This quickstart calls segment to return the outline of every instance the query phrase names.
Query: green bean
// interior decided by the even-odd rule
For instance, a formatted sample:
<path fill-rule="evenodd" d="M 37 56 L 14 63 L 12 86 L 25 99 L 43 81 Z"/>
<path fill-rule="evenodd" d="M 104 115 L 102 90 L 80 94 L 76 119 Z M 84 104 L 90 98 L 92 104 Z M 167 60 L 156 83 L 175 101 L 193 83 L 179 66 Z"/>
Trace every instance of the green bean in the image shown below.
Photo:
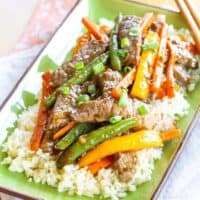
<path fill-rule="evenodd" d="M 93 73 L 93 67 L 101 63 L 105 64 L 107 62 L 108 58 L 108 52 L 106 52 L 97 57 L 93 60 L 87 65 L 82 69 L 75 72 L 74 76 L 68 80 L 62 85 L 52 94 L 45 99 L 45 105 L 48 107 L 52 106 L 55 102 L 57 94 L 57 91 L 61 90 L 62 92 L 62 88 L 67 87 L 78 84 L 81 84 L 88 80 L 92 75 Z"/>
<path fill-rule="evenodd" d="M 114 70 L 119 70 L 120 72 L 121 68 L 121 62 L 118 52 L 119 51 L 118 46 L 119 48 L 118 39 L 118 34 L 119 24 L 121 20 L 121 15 L 119 15 L 117 19 L 116 25 L 115 26 L 112 31 L 111 36 L 109 47 L 110 53 L 110 59 L 111 65 Z"/>
<path fill-rule="evenodd" d="M 88 132 L 95 128 L 95 124 L 93 123 L 80 123 L 82 124 L 78 124 L 65 135 L 65 137 L 64 137 L 56 143 L 55 148 L 56 149 L 63 150 L 69 147 L 79 136 Z"/>
<path fill-rule="evenodd" d="M 69 164 L 72 163 L 84 153 L 91 149 L 96 145 L 106 140 L 115 136 L 120 135 L 130 129 L 136 126 L 137 124 L 137 119 L 134 117 L 126 119 L 125 119 L 115 124 L 110 125 L 100 128 L 89 133 L 85 135 L 85 143 L 82 144 L 78 141 L 77 141 L 71 146 L 63 152 L 60 156 L 57 161 L 57 166 L 58 168 L 62 168 L 65 164 Z"/>

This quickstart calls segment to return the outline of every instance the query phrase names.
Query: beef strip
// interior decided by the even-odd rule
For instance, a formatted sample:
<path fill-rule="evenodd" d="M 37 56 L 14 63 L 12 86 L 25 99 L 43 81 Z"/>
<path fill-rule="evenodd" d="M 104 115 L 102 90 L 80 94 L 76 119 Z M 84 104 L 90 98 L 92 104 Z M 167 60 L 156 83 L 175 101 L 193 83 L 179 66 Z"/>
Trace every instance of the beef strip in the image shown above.
<path fill-rule="evenodd" d="M 101 90 L 103 98 L 104 97 L 105 97 L 109 95 L 110 94 L 110 90 L 116 86 L 119 82 L 121 79 L 122 78 L 120 73 L 116 71 L 110 70 L 112 69 L 107 69 L 104 73 L 99 75 L 97 78 L 97 83 Z"/>
<path fill-rule="evenodd" d="M 140 49 L 142 38 L 141 34 L 137 34 L 133 36 L 131 34 L 130 36 L 130 31 L 133 30 L 139 31 L 140 27 L 141 19 L 140 17 L 132 16 L 123 16 L 123 17 L 119 25 L 119 40 L 121 41 L 122 38 L 128 38 L 130 43 L 129 47 L 127 48 L 128 52 L 128 54 L 123 60 L 123 64 L 126 65 L 131 65 L 135 66 L 138 62 L 140 54 Z"/>
<path fill-rule="evenodd" d="M 51 111 L 50 116 L 48 120 L 47 128 L 46 129 L 44 139 L 43 137 L 41 148 L 42 148 L 44 152 L 48 152 L 51 153 L 53 152 L 53 148 L 54 142 L 52 139 L 52 134 L 64 126 L 69 122 L 73 120 L 70 115 L 72 113 L 76 112 L 77 108 L 76 100 L 79 95 L 87 92 L 88 88 L 88 85 L 93 84 L 95 84 L 94 81 L 87 81 L 89 82 L 85 82 L 82 86 L 79 85 L 75 85 L 70 88 L 70 93 L 69 95 L 59 94 L 56 100 L 56 102 L 52 110 Z"/>
<path fill-rule="evenodd" d="M 75 72 L 75 70 L 74 65 L 79 62 L 84 62 L 84 64 L 88 64 L 90 62 L 96 57 L 103 53 L 106 49 L 108 45 L 108 43 L 103 43 L 97 40 L 91 40 L 84 46 L 81 49 L 78 53 L 77 55 L 76 55 L 70 60 L 65 63 L 58 69 L 54 72 L 52 77 L 51 84 L 55 87 L 57 87 L 61 85 L 71 77 Z"/>
<path fill-rule="evenodd" d="M 70 91 L 70 94 L 68 95 L 59 94 L 57 97 L 56 102 L 50 114 L 50 115 L 44 137 L 42 141 L 41 147 L 44 152 L 54 153 L 53 152 L 53 150 L 54 142 L 52 138 L 52 134 L 56 132 L 58 129 L 62 127 L 70 121 L 71 121 L 70 116 L 69 118 L 69 113 L 74 111 L 76 103 L 75 100 L 77 97 L 77 93 L 79 92 L 80 88 L 80 86 L 73 86 Z"/>
<path fill-rule="evenodd" d="M 121 181 L 126 183 L 127 182 L 131 180 L 133 176 L 133 174 L 135 170 L 135 165 L 137 160 L 136 155 L 134 151 L 132 151 L 128 152 L 120 153 L 116 154 L 116 160 L 113 166 L 114 170 L 116 171 L 118 176 Z"/>
<path fill-rule="evenodd" d="M 78 90 L 74 92 L 71 89 L 71 92 L 72 94 L 66 96 L 62 94 L 58 95 L 56 102 L 51 114 L 50 118 L 50 122 L 48 128 L 48 129 L 53 130 L 55 130 L 59 128 L 59 127 L 63 127 L 66 123 L 70 121 L 69 114 L 70 112 L 74 112 L 76 104 L 76 101 L 75 101 L 78 95 Z M 77 86 L 76 89 L 79 89 Z M 73 89 L 75 88 L 74 86 Z"/>
<path fill-rule="evenodd" d="M 52 133 L 49 131 L 45 131 L 44 138 L 43 136 L 42 142 L 40 148 L 44 151 L 42 152 L 47 152 L 51 154 L 52 154 L 54 149 L 53 148 L 54 144 L 54 140 L 52 138 Z"/>
<path fill-rule="evenodd" d="M 86 102 L 81 104 L 78 109 L 77 112 L 71 114 L 75 121 L 82 122 L 102 122 L 109 118 L 112 111 L 112 107 L 114 102 L 114 99 L 108 98 L 104 98 L 102 99 L 94 100 Z"/>
<path fill-rule="evenodd" d="M 175 65 L 174 68 L 174 75 L 177 80 L 185 84 L 189 84 L 191 80 L 191 78 L 190 74 L 186 71 L 184 67 L 179 65 Z"/>
<path fill-rule="evenodd" d="M 49 118 L 49 121 L 47 129 L 55 131 L 61 127 L 62 127 L 72 120 L 73 119 L 69 116 L 72 114 L 76 112 L 77 112 L 77 103 L 76 103 L 78 96 L 82 94 L 87 93 L 88 87 L 88 85 L 95 84 L 95 82 L 93 81 L 88 81 L 81 85 L 75 85 L 70 88 L 70 94 L 66 95 L 65 95 L 61 93 L 58 96 L 56 100 L 56 102 L 52 110 L 51 114 Z"/>
<path fill-rule="evenodd" d="M 190 84 L 192 79 L 191 70 L 193 71 L 194 69 L 198 68 L 198 62 L 193 53 L 189 51 L 188 47 L 189 43 L 185 41 L 182 41 L 179 37 L 175 36 L 172 36 L 170 39 L 172 43 L 176 58 L 176 63 L 174 67 L 174 75 L 177 80 L 185 85 L 186 85 Z"/>
<path fill-rule="evenodd" d="M 83 103 L 77 108 L 77 112 L 71 113 L 71 117 L 76 121 L 81 122 L 101 122 L 106 121 L 111 117 L 116 115 L 120 115 L 125 118 L 135 115 L 134 101 L 130 98 L 128 98 L 127 105 L 123 107 L 118 106 L 118 101 L 115 100 L 111 95 L 111 89 L 117 85 L 117 84 L 121 79 L 121 77 L 118 72 L 109 69 L 101 75 L 98 79 L 99 84 L 102 91 L 102 96 L 101 96 L 95 100 L 88 101 Z"/>
<path fill-rule="evenodd" d="M 189 51 L 187 47 L 188 46 L 188 42 L 182 41 L 177 39 L 173 39 L 172 42 L 174 50 L 176 57 L 176 63 L 179 64 L 180 64 L 186 67 L 191 68 L 196 68 L 198 64 L 197 61 L 192 53 L 192 52 Z"/>
<path fill-rule="evenodd" d="M 130 99 L 128 99 L 127 105 L 124 107 L 122 107 L 118 106 L 117 101 L 115 100 L 111 97 L 105 97 L 107 98 L 98 99 L 86 102 L 81 104 L 77 110 L 77 112 L 71 114 L 71 116 L 75 121 L 82 122 L 101 122 L 108 121 L 109 118 L 113 116 L 119 115 L 123 117 L 123 118 L 127 118 L 135 115 L 134 101 Z"/>
<path fill-rule="evenodd" d="M 90 122 L 95 121 L 100 122 L 104 121 L 109 118 L 112 111 L 112 108 L 115 101 L 112 97 L 111 99 L 110 92 L 111 88 L 112 88 L 117 85 L 121 78 L 121 75 L 117 72 L 110 69 L 107 70 L 102 75 L 97 76 L 97 82 L 99 86 L 102 93 L 101 97 L 91 101 L 85 102 L 80 105 L 75 113 L 71 113 L 71 115 L 74 119 L 75 120 L 81 122 L 86 122 L 86 121 Z"/>

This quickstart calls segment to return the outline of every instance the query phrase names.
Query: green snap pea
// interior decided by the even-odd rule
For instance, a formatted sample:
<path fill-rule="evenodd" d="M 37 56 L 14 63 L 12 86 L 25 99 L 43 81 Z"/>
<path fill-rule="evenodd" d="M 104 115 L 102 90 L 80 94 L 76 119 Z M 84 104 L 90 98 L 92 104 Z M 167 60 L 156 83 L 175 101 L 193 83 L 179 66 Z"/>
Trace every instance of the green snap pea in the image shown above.
<path fill-rule="evenodd" d="M 119 49 L 117 48 L 119 47 L 118 40 L 118 34 L 119 24 L 121 20 L 121 15 L 119 15 L 117 19 L 116 25 L 115 26 L 112 31 L 109 45 L 110 55 L 110 59 L 111 65 L 114 70 L 119 70 L 120 72 L 121 68 L 121 61 L 118 53 Z"/>
<path fill-rule="evenodd" d="M 95 128 L 95 124 L 93 123 L 80 123 L 82 124 L 78 124 L 67 133 L 61 140 L 56 143 L 55 148 L 56 149 L 63 150 L 69 147 L 79 136 L 84 134 L 90 131 Z"/>

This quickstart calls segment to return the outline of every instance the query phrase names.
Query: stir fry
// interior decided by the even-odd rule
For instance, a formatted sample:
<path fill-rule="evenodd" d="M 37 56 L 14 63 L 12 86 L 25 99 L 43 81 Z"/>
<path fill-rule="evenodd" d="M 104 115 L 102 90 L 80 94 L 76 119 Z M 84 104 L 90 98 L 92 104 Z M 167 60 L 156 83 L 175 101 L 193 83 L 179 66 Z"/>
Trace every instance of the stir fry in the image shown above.
<path fill-rule="evenodd" d="M 199 67 L 197 57 L 198 53 L 193 43 L 187 41 L 183 36 L 179 34 L 171 36 L 165 15 L 155 15 L 152 13 L 146 13 L 143 17 L 119 15 L 115 20 L 115 24 L 113 28 L 95 24 L 89 17 L 85 17 L 81 20 L 87 31 L 81 35 L 73 49 L 73 57 L 55 71 L 45 72 L 42 77 L 42 90 L 37 121 L 30 143 L 30 149 L 35 151 L 41 148 L 44 152 L 48 152 L 57 156 L 57 166 L 59 169 L 63 167 L 67 164 L 76 163 L 81 167 L 87 166 L 90 171 L 95 174 L 101 169 L 107 167 L 112 166 L 120 152 L 133 152 L 144 148 L 163 147 L 164 142 L 181 136 L 181 132 L 175 124 L 174 128 L 163 132 L 143 127 L 141 121 L 142 117 L 148 113 L 148 109 L 143 104 L 136 108 L 136 100 L 147 104 L 156 99 L 174 98 L 177 91 L 184 89 L 185 93 L 193 90 L 197 81 L 194 74 L 199 73 Z"/>

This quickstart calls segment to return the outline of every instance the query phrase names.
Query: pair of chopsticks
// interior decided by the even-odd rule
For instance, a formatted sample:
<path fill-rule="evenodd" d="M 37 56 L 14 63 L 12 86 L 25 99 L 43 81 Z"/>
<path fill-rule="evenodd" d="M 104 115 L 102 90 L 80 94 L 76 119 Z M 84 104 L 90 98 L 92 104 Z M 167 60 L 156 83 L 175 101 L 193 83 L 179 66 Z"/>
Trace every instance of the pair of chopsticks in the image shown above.
<path fill-rule="evenodd" d="M 199 53 L 200 53 L 200 17 L 197 12 L 197 10 L 193 4 L 192 4 L 191 0 L 176 0 L 176 2 L 178 5 L 180 10 L 188 25 L 190 29 L 190 31 L 196 44 L 196 47 Z"/>

